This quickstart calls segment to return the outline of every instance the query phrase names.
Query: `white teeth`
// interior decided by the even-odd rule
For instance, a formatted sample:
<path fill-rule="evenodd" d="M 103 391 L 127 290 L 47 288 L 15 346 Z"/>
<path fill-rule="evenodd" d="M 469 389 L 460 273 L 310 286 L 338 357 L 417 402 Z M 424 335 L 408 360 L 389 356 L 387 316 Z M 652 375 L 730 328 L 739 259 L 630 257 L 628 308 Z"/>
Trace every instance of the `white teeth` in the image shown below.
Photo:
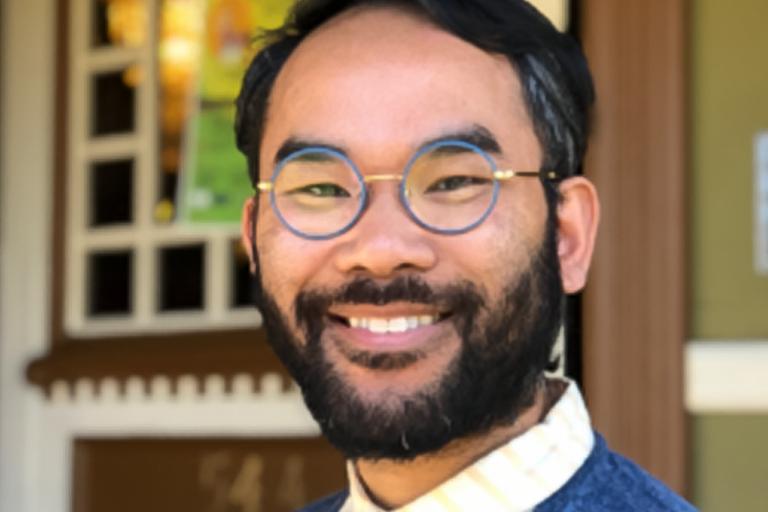
<path fill-rule="evenodd" d="M 408 330 L 408 322 L 406 318 L 397 318 L 389 321 L 389 332 L 396 333 L 400 333 L 404 332 Z"/>
<path fill-rule="evenodd" d="M 402 317 L 388 319 L 376 318 L 348 318 L 350 328 L 362 328 L 378 334 L 393 333 L 401 333 L 415 329 L 421 326 L 431 325 L 436 322 L 437 316 L 423 315 L 422 316 Z"/>
<path fill-rule="evenodd" d="M 436 319 L 434 316 L 419 316 L 418 319 L 420 325 L 430 325 L 434 323 Z"/>
<path fill-rule="evenodd" d="M 368 330 L 369 330 L 375 333 L 387 333 L 389 330 L 389 322 L 385 319 L 370 319 L 368 322 Z"/>

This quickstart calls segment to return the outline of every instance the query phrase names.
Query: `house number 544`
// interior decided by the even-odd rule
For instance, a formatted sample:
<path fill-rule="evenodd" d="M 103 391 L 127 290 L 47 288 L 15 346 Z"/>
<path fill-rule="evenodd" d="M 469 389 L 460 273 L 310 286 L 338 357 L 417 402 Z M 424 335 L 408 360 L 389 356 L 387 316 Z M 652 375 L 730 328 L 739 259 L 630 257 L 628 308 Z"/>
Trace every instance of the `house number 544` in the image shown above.
<path fill-rule="evenodd" d="M 286 510 L 295 510 L 306 503 L 306 495 L 304 476 L 304 460 L 301 456 L 293 455 L 286 458 L 276 468 L 268 468 L 264 458 L 257 453 L 247 454 L 238 465 L 232 453 L 227 451 L 208 453 L 202 457 L 199 466 L 199 485 L 212 495 L 208 512 L 227 512 L 234 509 L 240 512 L 263 512 L 268 493 L 274 493 L 270 500 Z M 275 489 L 266 489 L 263 482 L 264 474 L 268 471 L 280 471 L 279 484 Z M 233 466 L 237 468 L 233 478 L 231 470 Z"/>

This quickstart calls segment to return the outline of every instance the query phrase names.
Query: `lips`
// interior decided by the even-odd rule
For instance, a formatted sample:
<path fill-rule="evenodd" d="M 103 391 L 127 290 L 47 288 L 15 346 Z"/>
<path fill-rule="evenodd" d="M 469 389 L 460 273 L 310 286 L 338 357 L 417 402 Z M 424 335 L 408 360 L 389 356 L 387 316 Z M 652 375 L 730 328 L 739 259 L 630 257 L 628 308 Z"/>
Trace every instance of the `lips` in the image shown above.
<path fill-rule="evenodd" d="M 433 307 L 413 304 L 400 304 L 391 306 L 379 306 L 367 305 L 341 306 L 332 307 L 328 314 L 332 326 L 345 334 L 353 344 L 358 345 L 362 348 L 406 348 L 405 345 L 413 347 L 427 341 L 441 322 L 450 316 L 449 312 L 436 312 Z"/>
<path fill-rule="evenodd" d="M 351 317 L 347 318 L 334 315 L 336 320 L 354 329 L 364 329 L 376 334 L 397 333 L 401 333 L 417 329 L 424 326 L 432 325 L 440 320 L 440 315 L 401 316 L 392 318 L 372 317 Z"/>

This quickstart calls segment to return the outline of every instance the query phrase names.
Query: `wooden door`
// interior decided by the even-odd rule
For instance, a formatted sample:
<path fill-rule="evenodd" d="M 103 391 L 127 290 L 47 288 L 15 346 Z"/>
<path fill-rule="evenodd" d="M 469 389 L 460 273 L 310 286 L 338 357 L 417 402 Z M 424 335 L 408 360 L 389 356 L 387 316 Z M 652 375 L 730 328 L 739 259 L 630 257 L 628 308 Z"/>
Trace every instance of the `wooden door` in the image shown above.
<path fill-rule="evenodd" d="M 583 45 L 595 77 L 597 90 L 596 127 L 584 171 L 598 188 L 602 206 L 602 219 L 593 266 L 583 300 L 583 358 L 585 393 L 595 423 L 613 448 L 633 459 L 680 493 L 686 493 L 686 418 L 683 401 L 683 351 L 687 336 L 686 283 L 686 37 L 685 0 L 580 0 L 580 29 Z"/>

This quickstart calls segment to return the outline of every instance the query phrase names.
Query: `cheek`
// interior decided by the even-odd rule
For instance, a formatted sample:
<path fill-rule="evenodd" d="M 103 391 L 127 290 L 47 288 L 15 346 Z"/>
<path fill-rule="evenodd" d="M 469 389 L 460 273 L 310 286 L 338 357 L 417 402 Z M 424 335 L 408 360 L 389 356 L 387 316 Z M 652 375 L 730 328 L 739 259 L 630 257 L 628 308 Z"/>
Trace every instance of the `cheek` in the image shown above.
<path fill-rule="evenodd" d="M 289 232 L 274 216 L 268 214 L 257 221 L 256 246 L 264 289 L 273 297 L 282 308 L 291 306 L 299 292 L 307 288 L 307 283 L 319 273 L 320 263 L 327 260 L 326 250 L 322 242 L 305 240 Z"/>
<path fill-rule="evenodd" d="M 261 275 L 264 287 L 278 302 L 283 303 L 285 294 L 290 293 L 291 281 L 295 274 L 292 270 L 297 270 L 296 265 L 301 265 L 301 261 L 293 261 L 290 241 L 281 236 L 280 229 L 276 226 L 262 227 L 264 223 L 260 223 L 256 235 L 257 242 L 256 246 L 258 252 Z"/>
<path fill-rule="evenodd" d="M 492 297 L 503 292 L 504 286 L 516 279 L 519 275 L 531 265 L 531 261 L 543 239 L 546 220 L 546 208 L 524 201 L 513 203 L 502 196 L 492 214 L 476 229 L 466 234 L 466 239 L 457 238 L 452 240 L 450 251 L 455 254 L 466 275 L 472 280 L 483 285 Z"/>

